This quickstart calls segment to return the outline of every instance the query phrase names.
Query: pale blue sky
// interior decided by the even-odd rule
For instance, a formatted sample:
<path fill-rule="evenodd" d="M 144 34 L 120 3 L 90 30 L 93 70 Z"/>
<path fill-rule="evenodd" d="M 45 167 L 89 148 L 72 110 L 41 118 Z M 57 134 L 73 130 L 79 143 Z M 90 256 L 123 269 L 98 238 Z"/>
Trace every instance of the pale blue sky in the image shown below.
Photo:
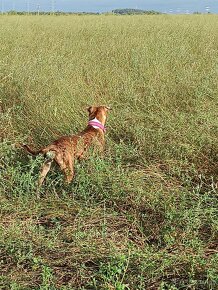
<path fill-rule="evenodd" d="M 117 8 L 135 8 L 147 10 L 155 10 L 163 12 L 171 12 L 175 13 L 182 12 L 186 12 L 187 9 L 191 12 L 196 11 L 205 12 L 205 7 L 209 6 L 212 13 L 218 13 L 218 0 L 165 0 L 102 0 L 0 0 L 1 8 L 5 11 L 11 10 L 15 9 L 16 11 L 27 10 L 28 2 L 30 11 L 36 11 L 39 3 L 41 11 L 48 11 L 52 10 L 52 1 L 54 1 L 55 5 L 55 10 L 64 11 L 73 11 L 77 12 L 80 11 L 101 12 L 110 11 Z"/>

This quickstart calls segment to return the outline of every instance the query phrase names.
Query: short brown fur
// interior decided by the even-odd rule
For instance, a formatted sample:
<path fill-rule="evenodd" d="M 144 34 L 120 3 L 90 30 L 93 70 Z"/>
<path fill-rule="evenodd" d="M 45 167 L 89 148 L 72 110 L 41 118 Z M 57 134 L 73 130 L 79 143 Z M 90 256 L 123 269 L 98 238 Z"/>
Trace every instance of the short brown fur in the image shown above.
<path fill-rule="evenodd" d="M 93 126 L 88 125 L 82 132 L 76 135 L 69 136 L 65 136 L 61 137 L 53 142 L 48 146 L 36 151 L 27 145 L 22 145 L 30 154 L 36 155 L 40 153 L 44 155 L 46 158 L 41 170 L 38 184 L 41 186 L 45 178 L 51 167 L 53 160 L 59 165 L 61 169 L 64 173 L 67 184 L 71 182 L 74 176 L 74 160 L 77 159 L 81 160 L 86 157 L 88 150 L 92 144 L 95 150 L 102 152 L 104 148 L 105 143 L 104 130 L 97 128 L 96 130 Z M 89 120 L 96 118 L 104 125 L 106 121 L 107 113 L 110 108 L 105 106 L 100 106 L 96 107 L 92 106 L 87 109 L 89 113 Z"/>

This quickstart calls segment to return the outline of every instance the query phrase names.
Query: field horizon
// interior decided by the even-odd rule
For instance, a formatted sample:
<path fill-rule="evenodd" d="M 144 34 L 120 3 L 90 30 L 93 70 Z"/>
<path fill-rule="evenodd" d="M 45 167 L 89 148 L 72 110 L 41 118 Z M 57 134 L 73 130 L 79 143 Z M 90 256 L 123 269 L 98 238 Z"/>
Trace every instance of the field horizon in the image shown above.
<path fill-rule="evenodd" d="M 0 289 L 70 290 L 75 289 L 136 290 L 217 289 L 218 281 L 218 189 L 218 84 L 217 80 L 218 58 L 218 15 L 187 15 L 105 16 L 2 16 L 0 18 L 0 232 Z M 111 106 L 113 110 L 108 116 L 104 159 L 91 155 L 89 160 L 75 164 L 76 174 L 74 181 L 69 185 L 64 184 L 63 177 L 57 167 L 53 168 L 40 192 L 41 197 L 37 198 L 37 178 L 43 157 L 30 157 L 19 147 L 19 143 L 28 143 L 39 149 L 58 137 L 79 132 L 86 126 L 88 118 L 86 106 L 103 104 Z"/>

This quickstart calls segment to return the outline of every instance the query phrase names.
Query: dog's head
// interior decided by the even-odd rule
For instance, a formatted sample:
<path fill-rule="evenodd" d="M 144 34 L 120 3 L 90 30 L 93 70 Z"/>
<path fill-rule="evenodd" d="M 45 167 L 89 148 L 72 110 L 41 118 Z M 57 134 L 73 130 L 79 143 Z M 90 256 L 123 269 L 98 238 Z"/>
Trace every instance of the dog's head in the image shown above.
<path fill-rule="evenodd" d="M 104 125 L 106 120 L 108 111 L 112 109 L 111 108 L 107 106 L 91 106 L 87 108 L 87 109 L 89 113 L 89 120 L 94 120 L 92 119 L 96 118 Z"/>

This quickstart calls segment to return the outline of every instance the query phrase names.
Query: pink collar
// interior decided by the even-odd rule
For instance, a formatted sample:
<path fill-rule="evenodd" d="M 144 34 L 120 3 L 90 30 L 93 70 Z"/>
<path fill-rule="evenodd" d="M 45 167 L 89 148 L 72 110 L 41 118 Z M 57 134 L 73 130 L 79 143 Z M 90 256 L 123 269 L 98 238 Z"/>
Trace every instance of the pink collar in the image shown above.
<path fill-rule="evenodd" d="M 106 129 L 104 125 L 99 121 L 95 118 L 95 119 L 89 121 L 88 124 L 89 125 L 95 128 L 95 129 L 99 129 L 98 128 L 102 130 L 104 133 L 106 130 Z"/>

